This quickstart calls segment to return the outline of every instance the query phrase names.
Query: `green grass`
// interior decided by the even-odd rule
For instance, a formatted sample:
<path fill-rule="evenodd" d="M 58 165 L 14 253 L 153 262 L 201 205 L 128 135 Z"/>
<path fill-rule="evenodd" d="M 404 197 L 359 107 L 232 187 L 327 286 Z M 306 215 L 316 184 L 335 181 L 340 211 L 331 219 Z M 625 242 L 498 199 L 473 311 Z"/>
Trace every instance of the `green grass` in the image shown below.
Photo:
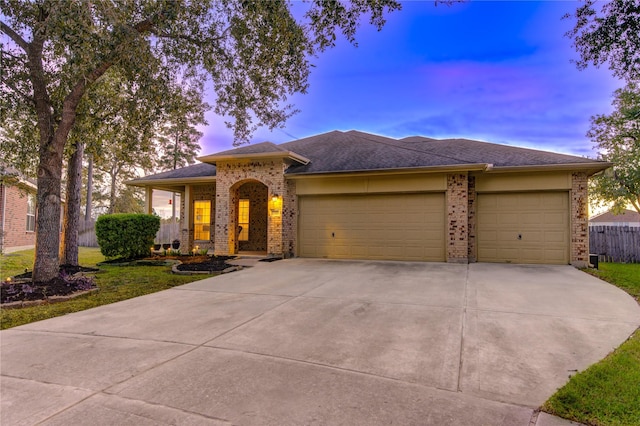
<path fill-rule="evenodd" d="M 601 263 L 598 270 L 590 269 L 587 272 L 624 290 L 635 298 L 640 302 L 640 264 L 603 263 Z"/>
<path fill-rule="evenodd" d="M 163 290 L 204 278 L 202 275 L 173 275 L 168 266 L 101 266 L 100 271 L 95 276 L 100 291 L 61 303 L 17 309 L 0 309 L 0 329 L 5 329 L 29 323 L 120 301 Z M 0 270 L 3 277 L 9 276 L 24 272 L 25 267 L 31 270 L 33 261 L 33 249 L 15 253 L 16 256 L 0 255 Z M 83 266 L 94 266 L 99 262 L 104 260 L 98 249 L 88 248 L 80 248 L 79 263 Z"/>
<path fill-rule="evenodd" d="M 574 376 L 543 405 L 543 411 L 586 424 L 600 426 L 615 426 L 640 425 L 640 328 L 629 339 L 603 360 Z M 590 273 L 623 289 L 640 301 L 640 264 L 602 263 L 599 270 L 589 270 Z"/>

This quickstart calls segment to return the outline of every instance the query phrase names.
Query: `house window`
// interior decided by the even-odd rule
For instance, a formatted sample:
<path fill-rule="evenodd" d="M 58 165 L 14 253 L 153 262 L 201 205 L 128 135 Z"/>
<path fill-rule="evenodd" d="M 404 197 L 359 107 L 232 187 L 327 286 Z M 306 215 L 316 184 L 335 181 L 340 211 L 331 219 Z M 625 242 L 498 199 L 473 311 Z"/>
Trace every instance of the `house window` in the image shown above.
<path fill-rule="evenodd" d="M 211 207 L 211 201 L 194 201 L 194 240 L 209 240 L 210 238 Z"/>
<path fill-rule="evenodd" d="M 35 226 L 36 220 L 35 222 L 36 212 L 36 200 L 34 194 L 27 194 L 27 204 L 26 227 L 26 232 L 35 232 Z"/>
<path fill-rule="evenodd" d="M 240 228 L 238 239 L 240 241 L 249 241 L 249 208 L 250 204 L 248 199 L 239 199 L 238 218 L 238 224 Z"/>

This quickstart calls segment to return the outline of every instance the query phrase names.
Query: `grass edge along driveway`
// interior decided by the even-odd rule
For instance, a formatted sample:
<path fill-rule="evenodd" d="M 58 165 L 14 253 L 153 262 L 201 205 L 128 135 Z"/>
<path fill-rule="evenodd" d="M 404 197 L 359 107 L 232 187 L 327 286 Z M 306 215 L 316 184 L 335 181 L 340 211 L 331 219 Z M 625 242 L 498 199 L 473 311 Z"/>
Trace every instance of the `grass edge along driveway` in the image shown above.
<path fill-rule="evenodd" d="M 632 336 L 604 359 L 572 377 L 567 384 L 556 392 L 542 407 L 543 411 L 571 420 L 594 426 L 617 426 L 640 425 L 640 329 L 637 329 Z M 609 282 L 626 291 L 640 303 L 640 264 L 600 263 L 600 270 L 589 270 L 588 273 Z"/>
<path fill-rule="evenodd" d="M 0 309 L 0 329 L 6 329 L 33 322 L 84 310 L 156 292 L 205 278 L 201 275 L 172 275 L 170 266 L 109 266 L 103 265 L 95 275 L 96 284 L 100 290 L 65 302 L 35 306 L 17 309 Z M 32 270 L 34 249 L 0 255 L 0 269 L 1 279 L 24 272 L 25 268 Z M 81 247 L 79 251 L 79 264 L 86 267 L 94 267 L 98 263 L 105 260 L 98 248 L 89 248 Z"/>

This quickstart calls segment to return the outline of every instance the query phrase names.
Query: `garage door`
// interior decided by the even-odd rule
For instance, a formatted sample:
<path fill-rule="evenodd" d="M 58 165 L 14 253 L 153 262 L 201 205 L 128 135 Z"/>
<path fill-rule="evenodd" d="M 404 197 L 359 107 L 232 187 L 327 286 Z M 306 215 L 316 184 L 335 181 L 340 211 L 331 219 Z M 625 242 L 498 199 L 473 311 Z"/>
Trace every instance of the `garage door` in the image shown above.
<path fill-rule="evenodd" d="M 534 193 L 479 194 L 477 208 L 477 235 L 478 261 L 489 262 L 538 263 L 567 264 L 569 260 L 569 202 L 567 193 L 553 192 L 538 192 Z"/>
<path fill-rule="evenodd" d="M 299 198 L 299 243 L 301 257 L 313 257 L 393 260 L 445 261 L 445 201 L 444 194 L 432 193 L 411 194 L 304 196 Z"/>

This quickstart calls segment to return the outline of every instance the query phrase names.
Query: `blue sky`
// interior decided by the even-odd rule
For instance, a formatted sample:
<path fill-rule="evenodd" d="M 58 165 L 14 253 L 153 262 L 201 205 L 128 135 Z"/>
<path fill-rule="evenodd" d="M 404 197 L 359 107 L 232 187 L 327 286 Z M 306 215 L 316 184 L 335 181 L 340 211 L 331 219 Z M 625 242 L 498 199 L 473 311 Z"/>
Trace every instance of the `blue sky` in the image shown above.
<path fill-rule="evenodd" d="M 403 10 L 389 14 L 386 26 L 379 32 L 363 22 L 358 33 L 358 48 L 339 38 L 337 46 L 314 59 L 308 94 L 295 96 L 290 100 L 301 112 L 289 119 L 284 128 L 271 131 L 262 128 L 255 133 L 251 143 L 266 141 L 279 143 L 328 131 L 353 129 L 394 137 L 420 135 L 437 138 L 461 137 L 592 157 L 597 155 L 586 135 L 592 115 L 611 112 L 612 91 L 623 85 L 605 68 L 579 71 L 570 60 L 578 58 L 570 39 L 564 36 L 574 22 L 570 19 L 561 20 L 563 14 L 573 12 L 580 3 L 572 1 L 474 1 L 450 6 L 434 5 L 433 1 L 403 2 Z M 232 148 L 233 139 L 231 131 L 225 128 L 222 118 L 210 112 L 201 143 L 202 155 Z"/>

